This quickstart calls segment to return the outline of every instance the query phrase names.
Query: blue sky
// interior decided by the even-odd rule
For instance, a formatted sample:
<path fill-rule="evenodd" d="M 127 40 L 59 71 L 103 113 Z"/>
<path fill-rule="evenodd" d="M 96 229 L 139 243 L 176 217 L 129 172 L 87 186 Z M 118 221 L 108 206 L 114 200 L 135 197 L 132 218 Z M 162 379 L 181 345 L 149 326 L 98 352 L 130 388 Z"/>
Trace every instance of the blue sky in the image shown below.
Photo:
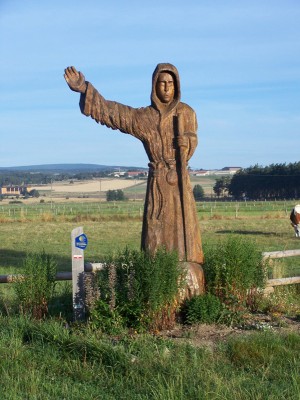
<path fill-rule="evenodd" d="M 199 145 L 189 165 L 193 168 L 219 168 L 230 166 L 268 165 L 272 163 L 287 163 L 299 161 L 300 127 L 300 0 L 214 0 L 183 0 L 141 2 L 133 0 L 88 0 L 82 1 L 0 0 L 0 136 L 0 167 L 9 166 L 63 163 L 87 163 L 146 167 L 148 162 L 143 146 L 138 140 L 100 125 L 81 114 L 78 105 L 79 95 L 69 90 L 63 78 L 64 68 L 74 64 L 105 98 L 137 107 L 150 105 L 151 74 L 159 62 L 170 62 L 178 68 L 181 80 L 182 101 L 189 104 L 197 112 Z"/>

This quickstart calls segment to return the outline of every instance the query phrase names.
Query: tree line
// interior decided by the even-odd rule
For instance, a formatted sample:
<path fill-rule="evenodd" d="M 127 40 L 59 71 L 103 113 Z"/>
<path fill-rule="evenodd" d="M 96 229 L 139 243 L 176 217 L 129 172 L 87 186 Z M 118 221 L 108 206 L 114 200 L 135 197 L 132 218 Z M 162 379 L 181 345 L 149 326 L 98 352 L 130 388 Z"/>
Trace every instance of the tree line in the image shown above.
<path fill-rule="evenodd" d="M 107 177 L 112 173 L 112 170 L 104 170 L 97 172 L 90 172 L 86 171 L 74 173 L 70 172 L 63 172 L 59 173 L 51 172 L 44 173 L 40 172 L 18 171 L 0 171 L 0 186 L 17 185 L 30 185 L 49 184 L 54 181 L 75 180 L 90 180 L 88 179 Z"/>
<path fill-rule="evenodd" d="M 282 164 L 273 164 L 264 167 L 256 165 L 240 170 L 233 177 L 225 176 L 217 179 L 213 189 L 217 197 L 222 197 L 231 196 L 236 199 L 248 199 L 252 200 L 267 199 L 287 199 L 298 198 L 300 195 L 300 162 L 294 162 L 296 163 Z"/>

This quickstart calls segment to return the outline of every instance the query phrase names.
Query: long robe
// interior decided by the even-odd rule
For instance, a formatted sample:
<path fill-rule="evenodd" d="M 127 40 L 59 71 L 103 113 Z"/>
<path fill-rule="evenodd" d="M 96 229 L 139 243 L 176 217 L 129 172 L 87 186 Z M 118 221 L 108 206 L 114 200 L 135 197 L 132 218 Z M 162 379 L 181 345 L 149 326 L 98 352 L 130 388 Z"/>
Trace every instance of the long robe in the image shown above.
<path fill-rule="evenodd" d="M 187 168 L 187 162 L 192 155 L 197 145 L 197 122 L 196 115 L 193 109 L 180 101 L 180 82 L 177 70 L 172 64 L 158 64 L 153 74 L 152 81 L 151 106 L 143 108 L 134 108 L 112 101 L 107 100 L 87 81 L 87 91 L 81 95 L 80 102 L 81 112 L 87 116 L 91 116 L 95 121 L 110 128 L 119 130 L 124 133 L 130 134 L 142 142 L 149 159 L 149 170 L 143 220 L 141 247 L 153 253 L 162 246 L 169 250 L 177 250 L 180 260 L 202 264 L 203 256 L 200 232 L 194 198 Z M 168 104 L 161 103 L 156 94 L 156 82 L 160 72 L 168 72 L 174 77 L 175 93 L 173 101 Z M 178 134 L 178 122 L 179 114 L 183 124 L 183 130 L 188 139 L 188 146 L 184 154 L 176 145 L 175 138 Z"/>

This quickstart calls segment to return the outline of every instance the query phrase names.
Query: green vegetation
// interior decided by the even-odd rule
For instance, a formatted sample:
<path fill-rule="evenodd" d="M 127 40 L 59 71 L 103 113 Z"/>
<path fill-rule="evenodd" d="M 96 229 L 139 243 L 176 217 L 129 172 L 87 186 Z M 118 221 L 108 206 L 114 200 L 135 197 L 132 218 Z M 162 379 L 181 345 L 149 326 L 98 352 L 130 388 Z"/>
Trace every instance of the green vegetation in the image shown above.
<path fill-rule="evenodd" d="M 185 302 L 184 307 L 184 314 L 185 320 L 189 323 L 207 323 L 220 322 L 229 325 L 235 325 L 241 323 L 249 311 L 256 311 L 260 308 L 258 304 L 261 299 L 261 291 L 265 286 L 267 275 L 267 261 L 263 262 L 261 254 L 256 244 L 252 241 L 237 237 L 229 236 L 224 243 L 217 243 L 204 247 L 205 261 L 203 265 L 205 276 L 206 290 L 206 294 L 201 296 L 197 296 Z"/>
<path fill-rule="evenodd" d="M 126 200 L 123 190 L 119 189 L 117 190 L 108 190 L 106 193 L 106 200 L 109 201 L 122 201 Z"/>
<path fill-rule="evenodd" d="M 89 244 L 85 252 L 85 258 L 92 262 L 102 261 L 108 255 L 122 250 L 127 246 L 132 249 L 139 249 L 142 223 L 143 206 L 142 202 L 135 202 L 86 203 L 82 202 L 57 204 L 39 203 L 30 206 L 21 204 L 5 205 L 0 205 L 0 221 L 1 225 L 0 236 L 1 243 L 0 256 L 0 274 L 11 273 L 17 273 L 22 267 L 22 260 L 28 252 L 39 252 L 43 247 L 46 253 L 53 255 L 57 259 L 59 271 L 70 270 L 70 231 L 77 226 L 83 226 L 86 234 L 89 238 Z M 205 202 L 197 203 L 197 209 L 204 244 L 212 244 L 217 241 L 224 242 L 228 234 L 238 237 L 243 237 L 256 242 L 261 252 L 294 249 L 298 248 L 300 242 L 294 236 L 294 231 L 290 225 L 289 214 L 297 201 L 225 202 Z M 274 261 L 274 273 L 284 276 L 300 275 L 299 256 L 285 259 Z"/>
<path fill-rule="evenodd" d="M 143 211 L 143 202 L 139 201 L 113 202 L 84 202 L 86 201 L 56 203 L 51 201 L 28 205 L 25 200 L 23 203 L 11 204 L 0 204 L 0 222 L 18 221 L 23 222 L 35 220 L 44 220 L 56 222 L 60 221 L 91 220 L 115 219 L 124 217 L 129 219 L 142 217 Z M 300 200 L 280 201 L 205 201 L 197 202 L 197 210 L 200 219 L 215 218 L 213 219 L 242 218 L 248 217 L 254 222 L 253 218 L 257 217 L 270 220 L 287 219 L 292 209 Z"/>
<path fill-rule="evenodd" d="M 264 278 L 258 255 L 263 251 L 296 249 L 300 242 L 295 238 L 286 213 L 295 203 L 281 202 L 203 203 L 197 204 L 204 245 L 208 280 L 207 284 L 212 292 L 186 303 L 186 321 L 190 323 L 220 321 L 246 326 L 250 329 L 263 328 L 260 332 L 239 335 L 207 349 L 188 344 L 194 337 L 181 335 L 180 340 L 163 339 L 162 335 L 136 334 L 135 330 L 150 329 L 149 316 L 165 315 L 160 307 L 160 292 L 164 292 L 164 302 L 174 298 L 170 282 L 175 280 L 176 271 L 168 270 L 170 281 L 158 269 L 156 276 L 153 262 L 139 251 L 141 227 L 140 203 L 128 202 L 123 204 L 95 204 L 94 208 L 89 204 L 71 204 L 64 206 L 40 204 L 24 209 L 22 205 L 0 207 L 1 230 L 0 273 L 24 273 L 26 267 L 34 277 L 36 258 L 25 257 L 35 252 L 43 265 L 42 252 L 56 262 L 59 270 L 71 270 L 70 231 L 81 224 L 90 242 L 85 252 L 85 259 L 92 262 L 115 261 L 115 271 L 105 271 L 100 278 L 101 299 L 92 311 L 89 324 L 77 324 L 70 322 L 71 290 L 69 283 L 57 282 L 51 299 L 47 301 L 50 317 L 37 321 L 25 315 L 16 315 L 16 308 L 10 305 L 21 301 L 22 296 L 18 299 L 12 285 L 0 285 L 0 356 L 1 362 L 0 399 L 44 399 L 209 399 L 298 399 L 300 395 L 300 340 L 298 334 L 277 332 L 271 325 L 266 324 L 255 327 L 247 322 L 246 311 L 266 312 L 273 322 L 284 314 L 295 320 L 300 316 L 299 287 L 277 289 L 268 299 L 247 290 L 261 286 Z M 292 257 L 286 262 L 282 260 L 270 266 L 276 276 L 300 274 L 297 258 Z M 137 300 L 126 309 L 126 300 L 131 299 L 130 288 L 137 290 Z M 153 292 L 142 292 L 150 289 L 147 283 L 154 276 Z M 45 282 L 47 262 L 38 282 Z M 224 313 L 224 306 L 220 306 L 220 298 L 225 303 L 228 314 Z M 243 315 L 239 315 L 238 304 L 242 306 Z M 167 261 L 165 255 L 157 264 Z M 153 324 L 153 331 L 161 326 Z"/>
<path fill-rule="evenodd" d="M 48 306 L 49 302 L 53 296 L 56 282 L 55 280 L 57 271 L 57 266 L 56 262 L 52 256 L 50 256 L 44 252 L 29 254 L 25 257 L 23 269 L 24 273 L 15 280 L 14 287 L 21 314 L 29 315 L 35 318 L 40 319 L 46 316 L 48 312 Z"/>
<path fill-rule="evenodd" d="M 193 189 L 193 194 L 196 201 L 199 201 L 203 199 L 205 195 L 204 190 L 201 185 L 197 184 L 196 184 Z"/>
<path fill-rule="evenodd" d="M 112 338 L 103 336 L 84 327 L 69 327 L 63 322 L 51 320 L 42 323 L 22 318 L 0 317 L 0 353 L 1 361 L 0 396 L 2 400 L 40 399 L 47 400 L 66 399 L 79 400 L 102 399 L 188 399 L 216 400 L 251 399 L 298 399 L 300 394 L 300 356 L 300 336 L 296 334 L 279 335 L 272 332 L 261 332 L 233 339 L 217 347 L 212 351 L 146 335 L 116 337 Z"/>
<path fill-rule="evenodd" d="M 228 193 L 236 199 L 246 198 L 254 200 L 267 199 L 289 199 L 298 198 L 300 191 L 299 179 L 300 175 L 300 162 L 294 162 L 296 163 L 282 164 L 274 164 L 264 167 L 256 165 L 239 171 L 229 180 L 224 178 L 217 181 L 214 187 L 214 191 L 218 196 L 223 193 Z"/>
<path fill-rule="evenodd" d="M 222 310 L 222 303 L 218 297 L 210 293 L 206 293 L 203 295 L 195 296 L 185 302 L 182 312 L 183 312 L 184 322 L 190 324 L 205 323 L 209 324 L 218 322 L 221 316 Z"/>
<path fill-rule="evenodd" d="M 115 332 L 124 327 L 142 331 L 149 330 L 154 331 L 173 327 L 178 306 L 178 287 L 183 285 L 185 278 L 176 253 L 169 253 L 161 247 L 154 256 L 142 251 L 135 251 L 126 249 L 115 257 L 108 260 L 104 269 L 98 272 L 98 283 L 100 291 L 100 298 L 96 303 L 91 313 L 91 324 L 104 331 Z"/>
<path fill-rule="evenodd" d="M 218 296 L 224 302 L 232 301 L 236 302 L 240 305 L 246 301 L 247 293 L 252 289 L 264 289 L 267 275 L 267 264 L 262 262 L 261 252 L 258 249 L 257 245 L 253 242 L 243 238 L 229 236 L 227 240 L 221 244 L 220 242 L 204 249 L 205 256 L 205 262 L 203 266 L 205 274 L 207 287 L 208 291 Z"/>
<path fill-rule="evenodd" d="M 216 194 L 218 198 L 228 196 L 230 181 L 231 183 L 231 176 L 224 176 L 217 178 L 213 188 L 214 193 Z"/>

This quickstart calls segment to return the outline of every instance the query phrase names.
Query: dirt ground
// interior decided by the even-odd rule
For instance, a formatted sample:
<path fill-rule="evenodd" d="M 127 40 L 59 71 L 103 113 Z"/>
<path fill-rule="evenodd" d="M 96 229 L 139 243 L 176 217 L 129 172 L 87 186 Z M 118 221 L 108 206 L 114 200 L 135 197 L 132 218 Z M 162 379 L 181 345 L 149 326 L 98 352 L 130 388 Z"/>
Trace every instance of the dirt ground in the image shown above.
<path fill-rule="evenodd" d="M 263 314 L 254 314 L 248 319 L 246 324 L 242 327 L 230 327 L 223 325 L 210 324 L 212 325 L 203 324 L 188 326 L 176 325 L 175 329 L 160 332 L 159 337 L 171 339 L 179 343 L 188 343 L 196 347 L 204 347 L 213 350 L 220 342 L 224 342 L 233 337 L 247 335 L 254 332 L 261 331 L 265 331 L 280 332 L 284 333 L 293 332 L 300 335 L 300 319 L 292 318 L 281 316 L 276 318 Z"/>

